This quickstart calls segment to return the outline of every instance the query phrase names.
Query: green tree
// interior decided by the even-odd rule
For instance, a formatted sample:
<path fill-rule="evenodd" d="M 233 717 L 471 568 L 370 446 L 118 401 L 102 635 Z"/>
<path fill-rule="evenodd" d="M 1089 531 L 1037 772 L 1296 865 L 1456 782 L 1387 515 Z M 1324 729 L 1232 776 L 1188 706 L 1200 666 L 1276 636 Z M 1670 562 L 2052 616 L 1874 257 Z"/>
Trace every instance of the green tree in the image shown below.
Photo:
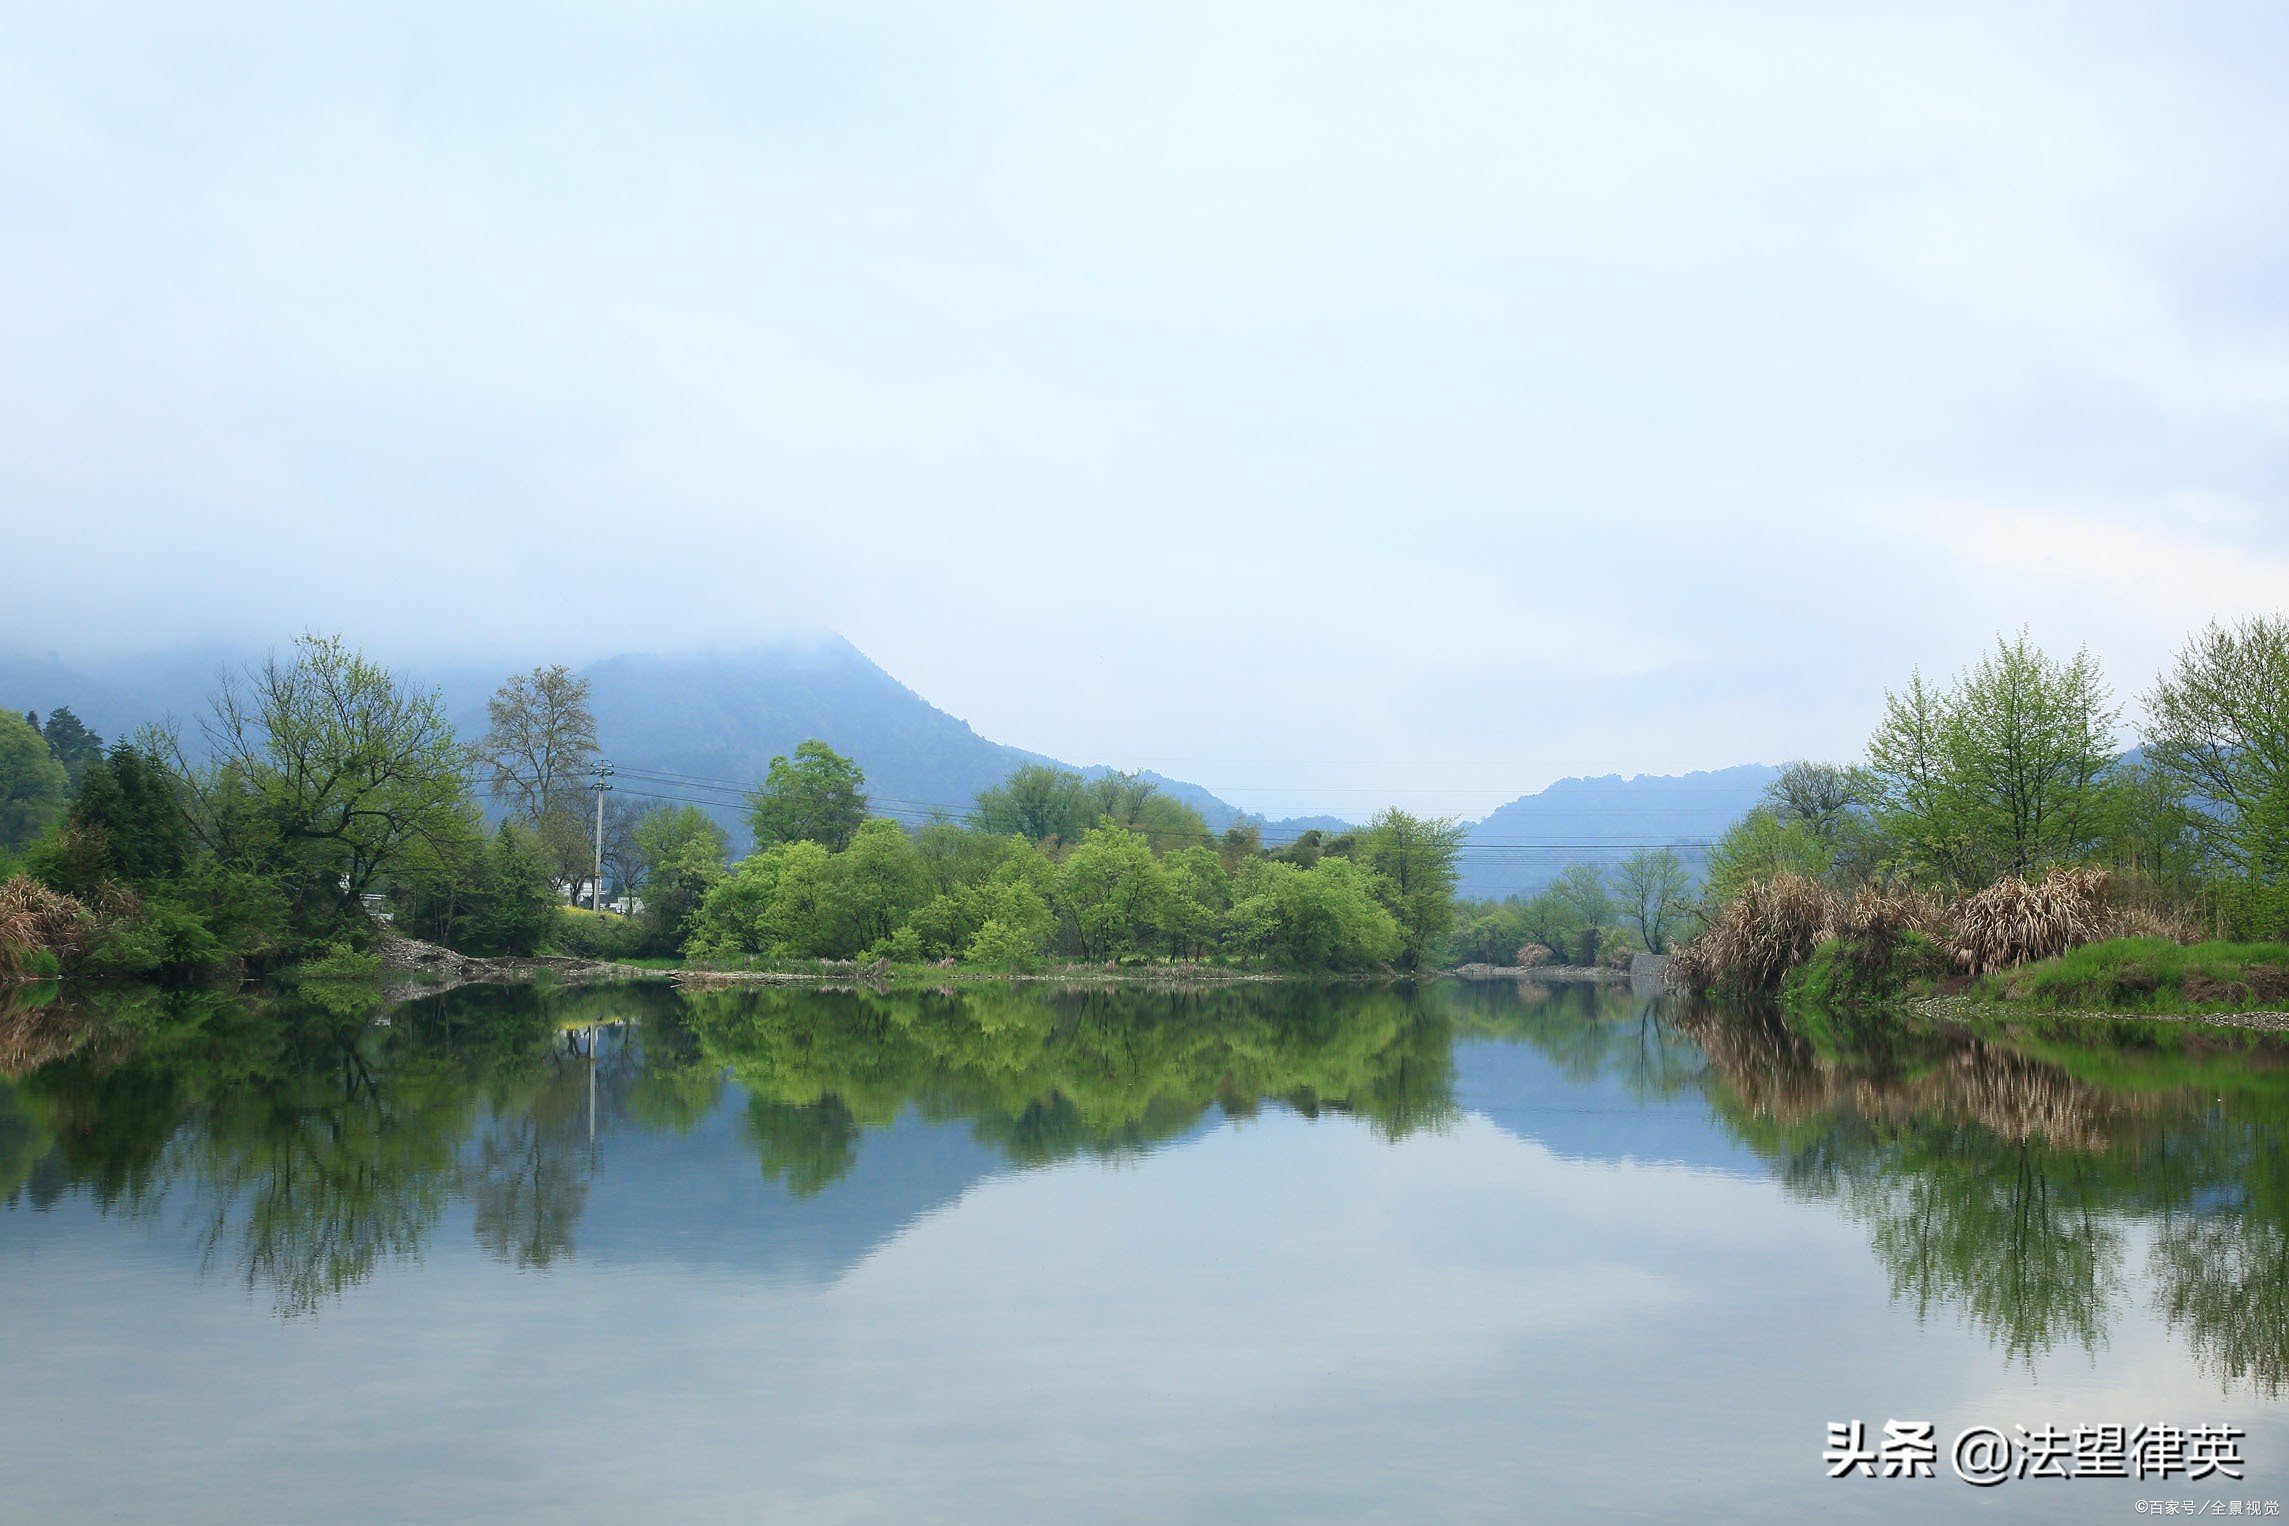
<path fill-rule="evenodd" d="M 1962 885 L 1985 885 L 2004 873 L 2027 874 L 2089 853 L 2106 830 L 2110 806 L 2109 784 L 2117 756 L 2113 732 L 2119 713 L 2087 649 L 2062 664 L 2033 647 L 2024 630 L 1959 675 L 1952 689 L 1936 690 L 1915 673 L 1905 691 L 1887 694 L 1886 717 L 1869 744 L 1869 770 L 1877 826 L 1905 860 L 1928 876 Z"/>
<path fill-rule="evenodd" d="M 1091 814 L 1086 826 L 1109 822 L 1144 838 L 1156 855 L 1210 840 L 1211 834 L 1198 811 L 1159 790 L 1153 782 L 1135 774 L 1115 770 L 1088 781 L 1085 792 Z"/>
<path fill-rule="evenodd" d="M 979 830 L 998 836 L 1017 836 L 1029 843 L 1067 846 L 1077 842 L 1102 813 L 1099 801 L 1079 774 L 1045 765 L 1025 765 L 1013 771 L 1002 783 L 978 794 L 971 819 Z"/>
<path fill-rule="evenodd" d="M 1681 857 L 1670 848 L 1640 850 L 1623 859 L 1614 871 L 1613 882 L 1626 916 L 1635 924 L 1646 950 L 1657 955 L 1667 951 L 1670 931 L 1681 915 L 1691 879 Z"/>
<path fill-rule="evenodd" d="M 877 818 L 862 823 L 846 849 L 834 857 L 833 872 L 827 892 L 827 914 L 837 930 L 834 940 L 837 955 L 849 956 L 880 945 L 929 897 L 927 870 L 913 839 L 894 821 Z"/>
<path fill-rule="evenodd" d="M 1419 818 L 1393 807 L 1378 814 L 1359 838 L 1358 859 L 1377 877 L 1379 897 L 1400 925 L 1404 939 L 1398 962 L 1412 969 L 1435 960 L 1453 923 L 1459 852 L 1466 833 L 1456 818 Z"/>
<path fill-rule="evenodd" d="M 596 723 L 589 706 L 590 680 L 557 663 L 510 677 L 488 700 L 488 729 L 476 747 L 477 762 L 488 778 L 494 796 L 513 816 L 534 828 L 549 851 L 557 878 L 578 885 L 593 873 L 593 851 L 587 829 L 587 774 L 598 749 Z"/>
<path fill-rule="evenodd" d="M 0 849 L 20 848 L 40 836 L 62 813 L 69 797 L 69 775 L 39 731 L 25 718 L 7 711 L 0 714 Z"/>
<path fill-rule="evenodd" d="M 77 789 L 88 770 L 103 758 L 104 753 L 102 739 L 87 728 L 67 706 L 58 706 L 50 713 L 40 732 L 58 761 L 64 766 L 73 789 Z"/>
<path fill-rule="evenodd" d="M 1617 925 L 1616 909 L 1604 875 L 1595 864 L 1585 862 L 1566 865 L 1546 892 L 1576 931 L 1573 948 L 1558 943 L 1551 946 L 1570 959 L 1577 955 L 1579 964 L 1596 964 L 1605 933 Z"/>
<path fill-rule="evenodd" d="M 1282 862 L 1261 859 L 1244 867 L 1233 883 L 1232 934 L 1239 946 L 1282 967 L 1304 970 L 1361 970 L 1387 967 L 1399 957 L 1406 943 L 1403 929 L 1377 898 L 1374 878 L 1349 860 L 1329 857 L 1307 870 Z"/>
<path fill-rule="evenodd" d="M 61 833 L 42 846 L 42 879 L 74 895 L 90 895 L 106 882 L 143 883 L 182 875 L 193 847 L 176 781 L 160 762 L 131 744 L 122 743 L 84 772 Z"/>
<path fill-rule="evenodd" d="M 2193 811 L 2188 825 L 2210 853 L 2244 881 L 2240 919 L 2253 935 L 2289 933 L 2289 616 L 2273 615 L 2211 625 L 2188 641 L 2146 696 L 2145 763 L 2179 792 L 2210 807 Z"/>
<path fill-rule="evenodd" d="M 332 637 L 304 636 L 290 662 L 272 658 L 240 680 L 226 680 L 202 726 L 214 762 L 203 770 L 189 769 L 178 751 L 169 761 L 195 802 L 194 825 L 209 842 L 258 855 L 279 854 L 298 885 L 301 903 L 349 906 L 417 842 L 459 830 L 469 791 L 469 763 L 436 693 L 411 688 Z"/>
<path fill-rule="evenodd" d="M 1058 870 L 1058 905 L 1069 921 L 1080 953 L 1087 958 L 1102 959 L 1138 950 L 1158 936 L 1168 891 L 1166 877 L 1144 839 L 1110 823 L 1087 832 Z"/>
<path fill-rule="evenodd" d="M 1764 806 L 1781 823 L 1800 825 L 1824 851 L 1827 864 L 1818 874 L 1841 891 L 1863 881 L 1878 867 L 1879 845 L 1864 801 L 1871 789 L 1862 771 L 1829 763 L 1801 761 L 1787 765 L 1764 790 Z"/>
<path fill-rule="evenodd" d="M 1770 806 L 1757 806 L 1727 828 L 1710 851 L 1706 867 L 1704 902 L 1712 908 L 1727 905 L 1747 886 L 1785 872 L 1815 879 L 1826 879 L 1836 866 L 1833 852 L 1803 820 L 1783 817 Z"/>
<path fill-rule="evenodd" d="M 531 828 L 517 822 L 503 822 L 495 833 L 487 857 L 483 910 L 478 921 L 482 938 L 491 948 L 514 956 L 536 953 L 552 926 L 563 901 L 555 887 L 552 861 L 545 845 Z"/>
<path fill-rule="evenodd" d="M 748 797 L 748 819 L 757 848 L 798 841 L 816 842 L 832 852 L 843 851 L 866 818 L 867 798 L 863 792 L 863 770 L 816 738 L 800 743 L 792 757 L 774 756 L 764 784 Z"/>
<path fill-rule="evenodd" d="M 722 828 L 697 807 L 680 805 L 646 812 L 633 827 L 632 859 L 640 865 L 644 888 L 644 918 L 652 930 L 648 946 L 664 951 L 680 951 L 691 936 L 691 921 L 713 886 L 723 878 L 729 838 Z"/>
<path fill-rule="evenodd" d="M 1162 862 L 1167 892 L 1161 922 L 1172 956 L 1196 958 L 1214 949 L 1220 941 L 1224 920 L 1231 904 L 1231 881 L 1215 849 L 1198 843 L 1167 854 Z"/>

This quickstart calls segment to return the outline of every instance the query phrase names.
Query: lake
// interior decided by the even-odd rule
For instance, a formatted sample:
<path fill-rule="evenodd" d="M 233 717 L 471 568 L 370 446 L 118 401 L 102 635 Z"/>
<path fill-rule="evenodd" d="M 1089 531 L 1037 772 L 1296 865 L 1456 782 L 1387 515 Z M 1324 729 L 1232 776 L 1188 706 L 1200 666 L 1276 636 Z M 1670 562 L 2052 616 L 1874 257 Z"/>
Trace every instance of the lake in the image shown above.
<path fill-rule="evenodd" d="M 985 985 L 915 993 L 640 985 L 550 992 L 471 988 L 388 1009 L 355 988 L 292 999 L 119 989 L 79 1005 L 20 990 L 0 1012 L 0 1514 L 37 1520 L 1443 1520 L 2128 1519 L 2150 1500 L 2261 1514 L 2289 1499 L 2289 1049 L 2250 1033 L 2154 1023 L 1928 1031 L 1692 1005 L 1606 988 L 1436 983 L 1421 987 L 1263 985 L 1185 993 Z M 2001 1432 L 2009 1477 L 1978 1488 L 1958 1477 L 1956 1441 L 1979 1426 Z M 1928 1422 L 1934 1477 L 1860 1475 L 1915 1467 Z M 1992 1442 L 1974 1436 L 1969 1471 L 1992 1471 Z"/>

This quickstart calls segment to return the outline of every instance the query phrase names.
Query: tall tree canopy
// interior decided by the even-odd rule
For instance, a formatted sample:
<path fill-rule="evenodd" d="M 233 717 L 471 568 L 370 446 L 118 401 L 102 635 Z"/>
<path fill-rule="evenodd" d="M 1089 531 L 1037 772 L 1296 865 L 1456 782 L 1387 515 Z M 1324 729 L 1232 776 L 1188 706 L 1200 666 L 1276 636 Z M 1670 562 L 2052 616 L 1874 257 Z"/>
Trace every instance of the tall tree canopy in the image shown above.
<path fill-rule="evenodd" d="M 797 747 L 792 758 L 782 755 L 772 759 L 765 783 L 748 796 L 748 819 L 757 847 L 797 841 L 813 841 L 836 853 L 847 847 L 868 813 L 863 772 L 852 760 L 837 753 L 820 740 L 810 738 Z"/>
<path fill-rule="evenodd" d="M 487 702 L 489 728 L 478 745 L 478 757 L 499 800 L 529 823 L 541 823 L 553 812 L 579 800 L 597 745 L 596 722 L 589 707 L 590 681 L 558 663 L 509 678 Z"/>
<path fill-rule="evenodd" d="M 181 771 L 199 806 L 195 816 L 209 842 L 260 853 L 265 836 L 282 853 L 302 892 L 357 897 L 414 844 L 442 835 L 462 835 L 470 772 L 467 752 L 456 739 L 438 694 L 409 686 L 333 637 L 306 636 L 297 641 L 292 661 L 271 658 L 241 679 L 226 680 L 202 725 L 213 761 L 209 768 Z"/>
<path fill-rule="evenodd" d="M 560 663 L 510 677 L 488 701 L 488 728 L 476 751 L 494 794 L 511 816 L 531 826 L 551 859 L 555 876 L 573 884 L 586 879 L 592 869 L 585 794 L 598 745 L 595 719 L 589 707 L 590 682 Z"/>
<path fill-rule="evenodd" d="M 68 706 L 59 706 L 52 710 L 41 728 L 42 735 L 68 775 L 72 787 L 76 790 L 87 773 L 103 756 L 103 740 L 86 727 Z"/>
<path fill-rule="evenodd" d="M 2213 625 L 2190 639 L 2147 696 L 2146 763 L 2184 793 L 2209 806 L 2189 813 L 2192 826 L 2210 850 L 2245 877 L 2254 902 L 2246 910 L 2255 930 L 2273 935 L 2289 929 L 2289 616 L 2277 615 Z"/>
<path fill-rule="evenodd" d="M 1000 836 L 1018 836 L 1029 842 L 1071 845 L 1095 822 L 1099 810 L 1086 781 L 1076 773 L 1046 765 L 1025 765 L 1013 771 L 1003 782 L 977 795 L 972 820 L 980 830 Z"/>
<path fill-rule="evenodd" d="M 2035 648 L 2023 630 L 2014 640 L 1998 638 L 1995 649 L 1941 691 L 1914 673 L 1906 690 L 1887 694 L 1886 717 L 1869 744 L 1869 770 L 1877 824 L 1903 858 L 1933 878 L 1980 886 L 2005 873 L 2026 874 L 2086 853 L 2107 830 L 2108 785 L 2118 754 L 2113 730 L 2120 713 L 2087 649 L 2063 664 Z"/>
<path fill-rule="evenodd" d="M 0 712 L 0 848 L 20 848 L 38 836 L 61 814 L 69 797 L 69 776 L 38 729 L 25 717 L 12 712 Z"/>
<path fill-rule="evenodd" d="M 1626 916 L 1635 924 L 1646 951 L 1656 954 L 1667 953 L 1670 931 L 1683 914 L 1692 879 L 1681 857 L 1670 848 L 1636 850 L 1616 866 L 1612 880 Z"/>
<path fill-rule="evenodd" d="M 1458 857 L 1466 829 L 1454 818 L 1419 818 L 1393 807 L 1375 816 L 1359 839 L 1358 857 L 1379 880 L 1379 896 L 1402 930 L 1401 963 L 1411 968 L 1435 960 L 1453 923 Z"/>

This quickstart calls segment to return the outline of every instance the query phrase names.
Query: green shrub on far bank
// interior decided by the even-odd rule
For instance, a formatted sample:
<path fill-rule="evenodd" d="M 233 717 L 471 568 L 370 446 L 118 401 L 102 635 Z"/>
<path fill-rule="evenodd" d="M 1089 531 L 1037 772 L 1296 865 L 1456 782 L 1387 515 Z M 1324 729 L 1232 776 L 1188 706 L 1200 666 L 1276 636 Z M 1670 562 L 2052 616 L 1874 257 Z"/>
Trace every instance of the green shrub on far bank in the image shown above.
<path fill-rule="evenodd" d="M 544 942 L 551 951 L 597 960 L 627 961 L 642 952 L 648 931 L 641 919 L 561 905 Z"/>
<path fill-rule="evenodd" d="M 1934 940 L 1914 931 L 1902 931 L 1882 939 L 1852 935 L 1821 942 L 1810 958 L 1789 972 L 1782 986 L 1782 999 L 1792 1007 L 1849 1008 L 1890 1000 L 1946 977 L 1951 963 L 1947 950 Z"/>
<path fill-rule="evenodd" d="M 382 962 L 378 954 L 361 951 L 345 940 L 328 945 L 315 956 L 305 959 L 296 967 L 295 976 L 302 982 L 351 981 L 371 981 L 379 978 Z"/>
<path fill-rule="evenodd" d="M 2157 938 L 2122 938 L 2091 944 L 2048 960 L 1986 977 L 1972 991 L 1985 999 L 2055 1008 L 2132 1012 L 2239 1011 L 2289 1007 L 2289 944 L 2212 942 L 2188 946 Z"/>

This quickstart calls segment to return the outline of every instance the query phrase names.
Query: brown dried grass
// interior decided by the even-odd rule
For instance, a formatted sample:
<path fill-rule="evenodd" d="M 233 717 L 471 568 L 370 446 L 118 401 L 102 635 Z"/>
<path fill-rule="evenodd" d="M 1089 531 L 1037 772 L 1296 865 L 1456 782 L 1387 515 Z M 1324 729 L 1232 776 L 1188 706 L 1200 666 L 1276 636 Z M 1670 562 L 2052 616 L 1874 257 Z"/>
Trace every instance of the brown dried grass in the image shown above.
<path fill-rule="evenodd" d="M 2177 914 L 2150 907 L 2117 905 L 2111 912 L 2106 936 L 2125 938 L 2158 938 L 2188 946 L 2204 942 L 2208 935 Z"/>
<path fill-rule="evenodd" d="M 27 875 L 19 874 L 0 884 L 0 978 L 22 978 L 31 973 L 36 954 L 45 951 L 53 953 L 59 963 L 68 962 L 84 945 L 94 923 L 88 908 L 75 898 L 53 890 Z"/>
<path fill-rule="evenodd" d="M 1679 950 L 1674 968 L 1690 987 L 1747 994 L 1775 991 L 1788 970 L 1807 959 L 1828 934 L 1840 911 L 1833 895 L 1816 881 L 1785 873 L 1747 885 L 1692 943 Z"/>
<path fill-rule="evenodd" d="M 2107 897 L 2110 880 L 2106 870 L 2078 866 L 2053 869 L 2039 883 L 2031 884 L 2017 876 L 2009 876 L 1956 904 L 1952 953 L 1957 964 L 1975 976 L 2059 955 L 2073 948 L 2110 936 L 2115 922 Z"/>

